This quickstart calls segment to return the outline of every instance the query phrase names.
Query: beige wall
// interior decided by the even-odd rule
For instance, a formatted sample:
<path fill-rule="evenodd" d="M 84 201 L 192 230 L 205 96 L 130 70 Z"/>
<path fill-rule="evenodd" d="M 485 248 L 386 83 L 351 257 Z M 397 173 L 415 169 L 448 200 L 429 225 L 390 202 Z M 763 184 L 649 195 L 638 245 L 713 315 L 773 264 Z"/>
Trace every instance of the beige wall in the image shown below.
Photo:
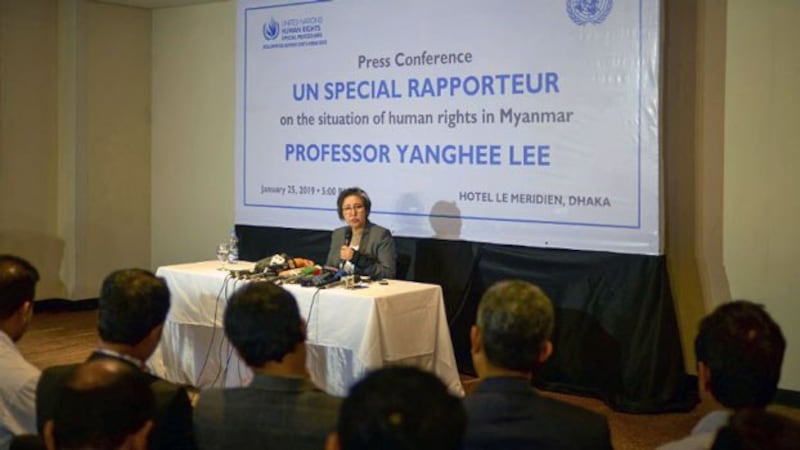
<path fill-rule="evenodd" d="M 800 180 L 797 173 L 800 163 L 797 134 L 800 121 L 800 2 L 789 0 L 754 1 L 748 0 L 728 0 L 727 75 L 725 105 L 725 156 L 724 167 L 725 189 L 724 212 L 724 259 L 733 297 L 751 299 L 765 304 L 767 309 L 782 327 L 788 342 L 780 387 L 800 391 L 800 327 L 795 327 L 800 317 Z"/>
<path fill-rule="evenodd" d="M 699 76 L 704 70 L 703 32 L 705 28 L 700 9 L 685 1 L 666 2 L 664 17 L 664 37 L 662 61 L 662 144 L 664 210 L 664 235 L 668 269 L 681 335 L 686 366 L 689 371 L 694 371 L 692 343 L 698 320 L 705 314 L 706 308 L 703 299 L 704 287 L 711 285 L 710 280 L 701 277 L 704 258 L 701 238 L 707 231 L 703 221 L 703 207 L 720 210 L 719 202 L 704 202 L 702 184 L 711 182 L 703 177 L 702 155 L 721 153 L 719 145 L 704 152 L 697 152 L 702 121 L 708 116 L 699 106 L 704 90 Z M 721 266 L 721 260 L 706 262 Z"/>
<path fill-rule="evenodd" d="M 785 0 L 703 0 L 698 2 L 666 1 L 663 109 L 666 245 L 670 273 L 688 371 L 694 371 L 692 343 L 699 318 L 717 305 L 732 298 L 746 298 L 762 303 L 783 328 L 788 342 L 780 388 L 800 391 L 800 331 L 793 326 L 800 315 L 800 304 L 791 295 L 800 291 L 800 272 L 793 260 L 800 254 L 797 232 L 800 227 L 800 183 L 791 170 L 800 160 L 792 133 L 800 121 L 800 55 L 796 47 L 800 40 L 800 30 L 795 25 L 800 19 L 800 2 Z"/>
<path fill-rule="evenodd" d="M 151 19 L 148 10 L 87 2 L 85 12 L 85 84 L 85 110 L 78 112 L 85 115 L 85 146 L 79 154 L 77 167 L 76 194 L 77 229 L 75 237 L 77 262 L 82 268 L 77 277 L 77 289 L 85 288 L 88 294 L 96 296 L 100 280 L 112 270 L 127 267 L 150 267 L 149 243 L 151 238 L 150 207 L 150 51 Z"/>
<path fill-rule="evenodd" d="M 54 1 L 34 0 L 28 1 L 0 0 L 0 194 L 0 252 L 24 255 L 41 271 L 40 295 L 52 297 L 64 295 L 64 285 L 60 282 L 59 269 L 63 255 L 64 241 L 58 234 L 57 221 L 57 192 L 56 187 L 58 160 L 57 144 L 57 9 Z"/>
<path fill-rule="evenodd" d="M 0 207 L 0 251 L 24 255 L 39 268 L 43 279 L 37 293 L 38 298 L 66 297 L 75 299 L 96 297 L 101 279 L 110 271 L 125 266 L 150 266 L 150 52 L 151 18 L 147 10 L 76 0 L 2 0 L 0 36 L 0 89 L 2 104 L 0 111 L 0 187 L 4 193 Z"/>
<path fill-rule="evenodd" d="M 235 25 L 235 1 L 189 7 L 160 9 L 153 12 L 152 166 L 153 192 L 151 203 L 153 223 L 152 262 L 153 266 L 190 261 L 215 259 L 215 246 L 227 237 L 234 223 Z"/>

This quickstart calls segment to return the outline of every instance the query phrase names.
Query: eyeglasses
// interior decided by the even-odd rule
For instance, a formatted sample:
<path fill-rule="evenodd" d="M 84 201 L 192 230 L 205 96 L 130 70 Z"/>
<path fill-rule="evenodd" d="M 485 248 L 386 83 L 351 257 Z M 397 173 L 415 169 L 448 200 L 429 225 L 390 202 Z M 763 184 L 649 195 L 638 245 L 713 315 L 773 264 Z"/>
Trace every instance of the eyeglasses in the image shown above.
<path fill-rule="evenodd" d="M 349 205 L 342 208 L 343 212 L 353 212 L 351 211 L 359 212 L 364 209 L 366 207 L 362 204 L 357 204 L 355 205 Z"/>

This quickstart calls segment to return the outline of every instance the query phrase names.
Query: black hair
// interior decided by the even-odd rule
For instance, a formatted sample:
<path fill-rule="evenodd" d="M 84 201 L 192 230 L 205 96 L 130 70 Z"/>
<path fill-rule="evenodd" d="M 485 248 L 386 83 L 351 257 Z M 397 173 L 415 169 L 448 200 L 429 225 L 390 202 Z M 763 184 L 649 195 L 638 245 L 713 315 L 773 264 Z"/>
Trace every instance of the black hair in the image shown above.
<path fill-rule="evenodd" d="M 366 212 L 367 217 L 369 216 L 371 209 L 371 201 L 369 197 L 365 191 L 358 187 L 351 187 L 340 191 L 337 200 L 337 209 L 338 215 L 341 220 L 344 220 L 343 203 L 346 198 L 352 196 L 356 196 L 360 197 L 364 205 Z"/>
<path fill-rule="evenodd" d="M 106 277 L 102 285 L 98 305 L 98 329 L 101 339 L 107 342 L 134 345 L 142 341 L 155 327 L 164 323 L 170 306 L 170 293 L 165 280 L 146 270 L 140 269 L 126 269 L 113 272 Z"/>
<path fill-rule="evenodd" d="M 373 371 L 353 386 L 341 406 L 337 429 L 342 450 L 366 450 L 371 449 L 394 450 L 453 450 L 462 448 L 463 438 L 466 426 L 466 413 L 460 399 L 450 394 L 442 381 L 434 375 L 417 368 L 408 366 L 390 366 Z"/>
<path fill-rule="evenodd" d="M 706 365 L 710 372 L 711 393 L 721 404 L 729 408 L 756 407 L 764 407 L 772 401 L 777 390 L 786 342 L 778 324 L 770 317 L 762 306 L 746 300 L 740 300 L 722 304 L 701 321 L 698 334 L 695 339 L 695 352 L 697 361 Z"/>
<path fill-rule="evenodd" d="M 3 254 L 0 257 L 0 319 L 4 319 L 10 317 L 21 307 L 24 302 L 34 300 L 35 292 L 35 286 L 39 279 L 38 271 L 25 259 L 13 255 Z"/>
<path fill-rule="evenodd" d="M 224 315 L 224 324 L 225 332 L 229 340 L 249 366 L 260 367 L 268 361 L 281 361 L 285 355 L 293 351 L 296 345 L 305 341 L 305 336 L 302 321 L 296 301 L 290 292 L 269 282 L 252 282 L 238 289 L 231 297 Z"/>
<path fill-rule="evenodd" d="M 800 442 L 800 422 L 773 412 L 758 408 L 745 408 L 736 411 L 730 419 L 728 424 L 719 430 L 712 445 L 711 450 L 759 450 L 763 449 L 778 450 L 795 450 Z"/>
<path fill-rule="evenodd" d="M 80 365 L 73 371 L 64 387 L 59 394 L 59 399 L 53 417 L 53 436 L 57 448 L 65 450 L 90 448 L 102 450 L 119 448 L 126 438 L 142 428 L 147 421 L 153 419 L 155 404 L 154 395 L 145 374 L 134 368 L 129 364 L 109 358 L 102 358 L 89 361 Z"/>

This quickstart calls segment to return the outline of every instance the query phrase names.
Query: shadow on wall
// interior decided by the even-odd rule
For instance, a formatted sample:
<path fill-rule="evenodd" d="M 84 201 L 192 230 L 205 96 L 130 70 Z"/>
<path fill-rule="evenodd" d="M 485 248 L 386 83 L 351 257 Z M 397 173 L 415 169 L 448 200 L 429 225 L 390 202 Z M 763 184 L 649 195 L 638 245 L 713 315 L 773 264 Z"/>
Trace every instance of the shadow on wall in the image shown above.
<path fill-rule="evenodd" d="M 440 200 L 435 203 L 431 210 L 429 220 L 434 233 L 433 238 L 456 240 L 461 237 L 462 222 L 460 209 L 456 203 Z"/>
<path fill-rule="evenodd" d="M 64 251 L 64 241 L 57 237 L 33 231 L 8 230 L 0 232 L 0 252 L 19 256 L 27 260 L 36 267 L 40 275 L 40 281 L 37 286 L 36 299 L 66 298 L 66 288 L 60 277 L 60 272 Z"/>

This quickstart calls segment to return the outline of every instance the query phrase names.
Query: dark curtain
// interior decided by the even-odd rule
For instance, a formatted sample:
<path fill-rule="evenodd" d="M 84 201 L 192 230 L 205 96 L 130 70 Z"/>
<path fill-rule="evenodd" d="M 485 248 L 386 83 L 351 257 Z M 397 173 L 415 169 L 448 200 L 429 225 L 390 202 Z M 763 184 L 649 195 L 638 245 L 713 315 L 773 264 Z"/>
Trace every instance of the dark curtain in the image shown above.
<path fill-rule="evenodd" d="M 469 352 L 469 330 L 474 321 L 479 298 L 491 284 L 502 279 L 517 278 L 537 283 L 550 297 L 556 309 L 553 356 L 536 375 L 536 386 L 542 389 L 597 397 L 619 412 L 654 413 L 691 410 L 698 401 L 696 388 L 684 370 L 684 361 L 664 257 L 509 246 L 479 243 L 398 237 L 396 241 L 398 252 L 398 278 L 441 285 L 459 372 L 474 375 Z M 278 252 L 325 262 L 331 232 L 267 227 L 237 226 L 241 259 L 254 261 Z"/>

